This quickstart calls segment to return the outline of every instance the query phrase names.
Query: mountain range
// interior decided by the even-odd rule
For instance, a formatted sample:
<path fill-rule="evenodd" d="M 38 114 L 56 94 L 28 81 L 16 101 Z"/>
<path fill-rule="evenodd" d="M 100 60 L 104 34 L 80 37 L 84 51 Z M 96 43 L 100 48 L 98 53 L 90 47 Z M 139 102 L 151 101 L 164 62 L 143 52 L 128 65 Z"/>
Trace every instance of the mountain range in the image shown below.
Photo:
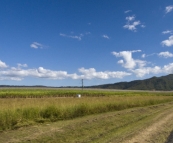
<path fill-rule="evenodd" d="M 109 89 L 118 89 L 135 90 L 157 90 L 168 91 L 173 90 L 173 74 L 169 74 L 169 75 L 159 77 L 155 77 L 155 76 L 151 78 L 142 80 L 136 80 L 128 82 L 120 82 L 111 84 L 107 84 L 94 86 L 90 86 L 87 88 L 92 88 Z"/>

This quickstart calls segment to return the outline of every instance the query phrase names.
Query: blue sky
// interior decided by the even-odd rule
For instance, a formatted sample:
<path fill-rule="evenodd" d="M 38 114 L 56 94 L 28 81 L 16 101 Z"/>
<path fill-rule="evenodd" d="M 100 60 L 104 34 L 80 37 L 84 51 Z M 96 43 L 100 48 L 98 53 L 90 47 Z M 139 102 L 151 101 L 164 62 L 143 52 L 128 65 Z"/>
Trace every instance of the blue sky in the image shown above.
<path fill-rule="evenodd" d="M 0 84 L 17 85 L 37 85 L 60 86 L 81 86 L 81 79 L 84 79 L 84 85 L 94 85 L 119 82 L 122 81 L 129 81 L 149 78 L 155 76 L 160 76 L 173 73 L 173 0 L 167 0 L 110 0 L 108 1 L 104 0 L 4 0 L 0 2 Z"/>

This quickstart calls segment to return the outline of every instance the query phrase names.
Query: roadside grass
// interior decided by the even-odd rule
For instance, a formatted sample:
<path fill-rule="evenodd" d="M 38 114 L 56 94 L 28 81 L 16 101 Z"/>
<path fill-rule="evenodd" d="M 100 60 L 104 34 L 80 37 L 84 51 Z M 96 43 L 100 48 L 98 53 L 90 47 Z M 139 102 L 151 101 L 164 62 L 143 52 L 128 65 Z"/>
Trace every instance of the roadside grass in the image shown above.
<path fill-rule="evenodd" d="M 138 136 L 138 134 L 147 128 L 151 125 L 163 120 L 170 114 L 172 114 L 173 102 L 171 103 L 167 103 L 150 106 L 144 107 L 138 107 L 124 110 L 120 111 L 91 115 L 74 119 L 72 120 L 67 120 L 51 123 L 38 124 L 33 126 L 30 126 L 16 130 L 5 131 L 0 134 L 0 143 L 7 142 L 20 142 L 25 143 L 29 142 L 36 143 L 50 142 L 67 143 L 74 143 L 78 142 L 83 143 L 90 143 L 88 142 L 97 143 L 103 143 L 114 142 L 123 143 L 121 142 L 127 143 L 130 138 L 134 136 Z M 161 134 L 157 134 L 154 136 L 152 142 L 157 141 L 160 143 L 158 138 L 163 132 Z M 165 140 L 169 136 L 169 132 L 164 135 Z M 170 119 L 171 130 L 173 124 Z M 164 132 L 164 127 L 163 130 Z"/>
<path fill-rule="evenodd" d="M 0 98 L 0 131 L 15 129 L 23 126 L 27 126 L 47 122 L 53 122 L 61 120 L 67 120 L 88 115 L 108 112 L 113 111 L 117 111 L 130 108 L 137 107 L 141 107 L 163 103 L 173 101 L 173 96 L 148 96 L 150 95 L 145 96 L 141 96 L 133 94 L 133 96 L 112 96 L 94 97 L 72 98 Z"/>

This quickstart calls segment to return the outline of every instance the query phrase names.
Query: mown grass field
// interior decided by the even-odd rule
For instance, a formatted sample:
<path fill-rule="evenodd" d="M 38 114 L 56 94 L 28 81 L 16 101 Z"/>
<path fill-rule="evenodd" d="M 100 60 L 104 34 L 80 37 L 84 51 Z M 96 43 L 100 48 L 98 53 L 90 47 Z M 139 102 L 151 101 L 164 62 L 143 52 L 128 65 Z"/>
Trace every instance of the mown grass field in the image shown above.
<path fill-rule="evenodd" d="M 0 131 L 15 129 L 26 126 L 48 122 L 54 122 L 62 120 L 67 120 L 88 115 L 103 113 L 113 111 L 119 111 L 125 109 L 136 107 L 141 107 L 163 103 L 169 102 L 173 101 L 173 92 L 151 92 L 129 91 L 124 91 L 90 90 L 86 90 L 82 91 L 80 90 L 58 89 L 25 89 L 21 88 L 19 89 L 14 89 L 7 88 L 3 89 L 0 89 Z M 78 93 L 82 94 L 82 98 L 75 98 Z"/>

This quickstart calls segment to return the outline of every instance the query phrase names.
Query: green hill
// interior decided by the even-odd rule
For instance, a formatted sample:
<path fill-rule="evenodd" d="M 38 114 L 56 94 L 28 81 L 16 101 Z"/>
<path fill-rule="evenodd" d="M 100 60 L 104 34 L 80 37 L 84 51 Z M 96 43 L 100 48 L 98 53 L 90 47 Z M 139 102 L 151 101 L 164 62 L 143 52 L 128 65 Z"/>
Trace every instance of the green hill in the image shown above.
<path fill-rule="evenodd" d="M 122 82 L 111 84 L 107 84 L 95 86 L 90 86 L 90 88 L 94 88 L 111 89 L 118 89 L 135 90 L 162 90 L 166 91 L 173 90 L 173 74 L 168 74 L 170 75 L 159 77 L 153 77 L 148 79 L 142 80 L 136 80 L 129 82 Z"/>

